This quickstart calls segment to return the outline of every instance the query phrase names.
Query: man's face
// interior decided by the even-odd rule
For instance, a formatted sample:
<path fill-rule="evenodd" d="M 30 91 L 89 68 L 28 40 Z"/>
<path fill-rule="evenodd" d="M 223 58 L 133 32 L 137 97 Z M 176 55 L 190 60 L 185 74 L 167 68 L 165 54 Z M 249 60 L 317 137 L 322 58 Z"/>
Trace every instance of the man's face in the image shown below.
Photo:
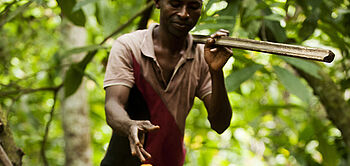
<path fill-rule="evenodd" d="M 168 32 L 178 37 L 180 37 L 187 36 L 188 32 L 195 26 L 201 14 L 202 2 L 202 0 L 159 0 L 156 4 L 157 8 L 160 8 L 160 22 L 161 26 L 164 26 Z"/>

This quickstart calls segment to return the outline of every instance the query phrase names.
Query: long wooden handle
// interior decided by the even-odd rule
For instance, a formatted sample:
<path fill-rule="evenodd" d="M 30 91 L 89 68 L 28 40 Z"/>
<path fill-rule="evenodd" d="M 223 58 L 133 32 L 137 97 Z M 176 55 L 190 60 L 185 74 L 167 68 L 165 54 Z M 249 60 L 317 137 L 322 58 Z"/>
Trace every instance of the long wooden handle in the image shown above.
<path fill-rule="evenodd" d="M 287 44 L 277 43 L 264 41 L 260 41 L 248 39 L 244 39 L 228 37 L 221 37 L 215 41 L 215 45 L 225 46 L 235 48 L 248 50 L 268 53 L 280 55 L 300 58 L 319 61 L 331 63 L 336 55 L 330 50 L 318 48 L 307 47 Z M 205 43 L 209 36 L 199 35 L 192 35 L 194 42 L 201 43 Z"/>

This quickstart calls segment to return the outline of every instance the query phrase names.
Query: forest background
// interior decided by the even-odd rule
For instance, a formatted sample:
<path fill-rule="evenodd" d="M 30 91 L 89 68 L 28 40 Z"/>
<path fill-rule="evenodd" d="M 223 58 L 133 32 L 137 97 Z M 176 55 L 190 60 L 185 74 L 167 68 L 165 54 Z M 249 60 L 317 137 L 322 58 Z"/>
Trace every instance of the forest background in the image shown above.
<path fill-rule="evenodd" d="M 226 84 L 233 111 L 233 116 L 230 127 L 221 136 L 211 130 L 203 104 L 197 98 L 186 122 L 185 141 L 187 152 L 185 165 L 226 165 L 230 166 L 251 165 L 305 165 L 346 166 L 350 164 L 350 0 L 204 0 L 202 14 L 198 24 L 191 33 L 200 34 L 210 34 L 221 28 L 229 30 L 232 37 L 247 38 L 331 49 L 336 55 L 335 61 L 328 64 L 235 49 L 234 54 L 225 67 Z M 122 34 L 145 28 L 151 23 L 158 22 L 159 10 L 154 9 L 152 1 L 125 0 L 0 0 L 0 159 L 4 164 L 23 165 L 66 165 L 79 166 L 98 165 L 106 150 L 112 132 L 105 121 L 103 80 L 108 54 L 114 39 Z"/>

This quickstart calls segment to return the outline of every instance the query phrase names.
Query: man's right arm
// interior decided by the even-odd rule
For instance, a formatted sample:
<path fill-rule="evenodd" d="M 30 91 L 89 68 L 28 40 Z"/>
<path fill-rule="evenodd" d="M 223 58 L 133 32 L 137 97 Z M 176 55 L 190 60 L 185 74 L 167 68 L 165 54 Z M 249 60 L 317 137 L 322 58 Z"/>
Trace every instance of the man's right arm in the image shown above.
<path fill-rule="evenodd" d="M 110 86 L 106 88 L 105 109 L 107 124 L 115 131 L 119 134 L 126 135 L 128 134 L 124 132 L 128 130 L 128 123 L 129 125 L 131 120 L 129 117 L 127 113 L 124 109 L 128 99 L 130 91 L 130 88 L 121 85 L 118 85 L 114 86 Z"/>
<path fill-rule="evenodd" d="M 123 135 L 128 137 L 130 143 L 130 147 L 132 155 L 136 156 L 143 162 L 145 161 L 145 157 L 150 158 L 151 156 L 143 147 L 145 135 L 147 132 L 159 129 L 159 126 L 155 126 L 151 124 L 149 120 L 143 121 L 138 121 L 130 119 L 130 118 L 125 110 L 126 103 L 127 103 L 130 92 L 130 88 L 122 85 L 116 85 L 114 86 L 110 86 L 106 88 L 105 110 L 106 114 L 106 119 L 109 126 L 118 134 Z"/>

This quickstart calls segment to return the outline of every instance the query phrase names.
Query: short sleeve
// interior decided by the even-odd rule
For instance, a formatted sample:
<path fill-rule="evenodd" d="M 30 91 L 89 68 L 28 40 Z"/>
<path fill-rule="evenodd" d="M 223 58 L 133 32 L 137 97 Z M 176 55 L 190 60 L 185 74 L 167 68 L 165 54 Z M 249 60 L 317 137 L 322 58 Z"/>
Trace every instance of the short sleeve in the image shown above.
<path fill-rule="evenodd" d="M 104 81 L 104 89 L 110 86 L 117 85 L 123 85 L 132 88 L 132 87 L 134 83 L 134 79 L 132 63 L 131 51 L 124 43 L 117 39 L 112 46 L 112 48 L 109 55 Z"/>
<path fill-rule="evenodd" d="M 200 98 L 202 100 L 208 95 L 212 93 L 212 89 L 211 78 L 208 65 L 207 64 L 204 58 L 203 51 L 202 49 L 200 52 L 202 55 L 198 56 L 200 57 L 199 66 L 200 64 L 200 74 L 199 81 L 196 92 L 196 96 Z"/>

